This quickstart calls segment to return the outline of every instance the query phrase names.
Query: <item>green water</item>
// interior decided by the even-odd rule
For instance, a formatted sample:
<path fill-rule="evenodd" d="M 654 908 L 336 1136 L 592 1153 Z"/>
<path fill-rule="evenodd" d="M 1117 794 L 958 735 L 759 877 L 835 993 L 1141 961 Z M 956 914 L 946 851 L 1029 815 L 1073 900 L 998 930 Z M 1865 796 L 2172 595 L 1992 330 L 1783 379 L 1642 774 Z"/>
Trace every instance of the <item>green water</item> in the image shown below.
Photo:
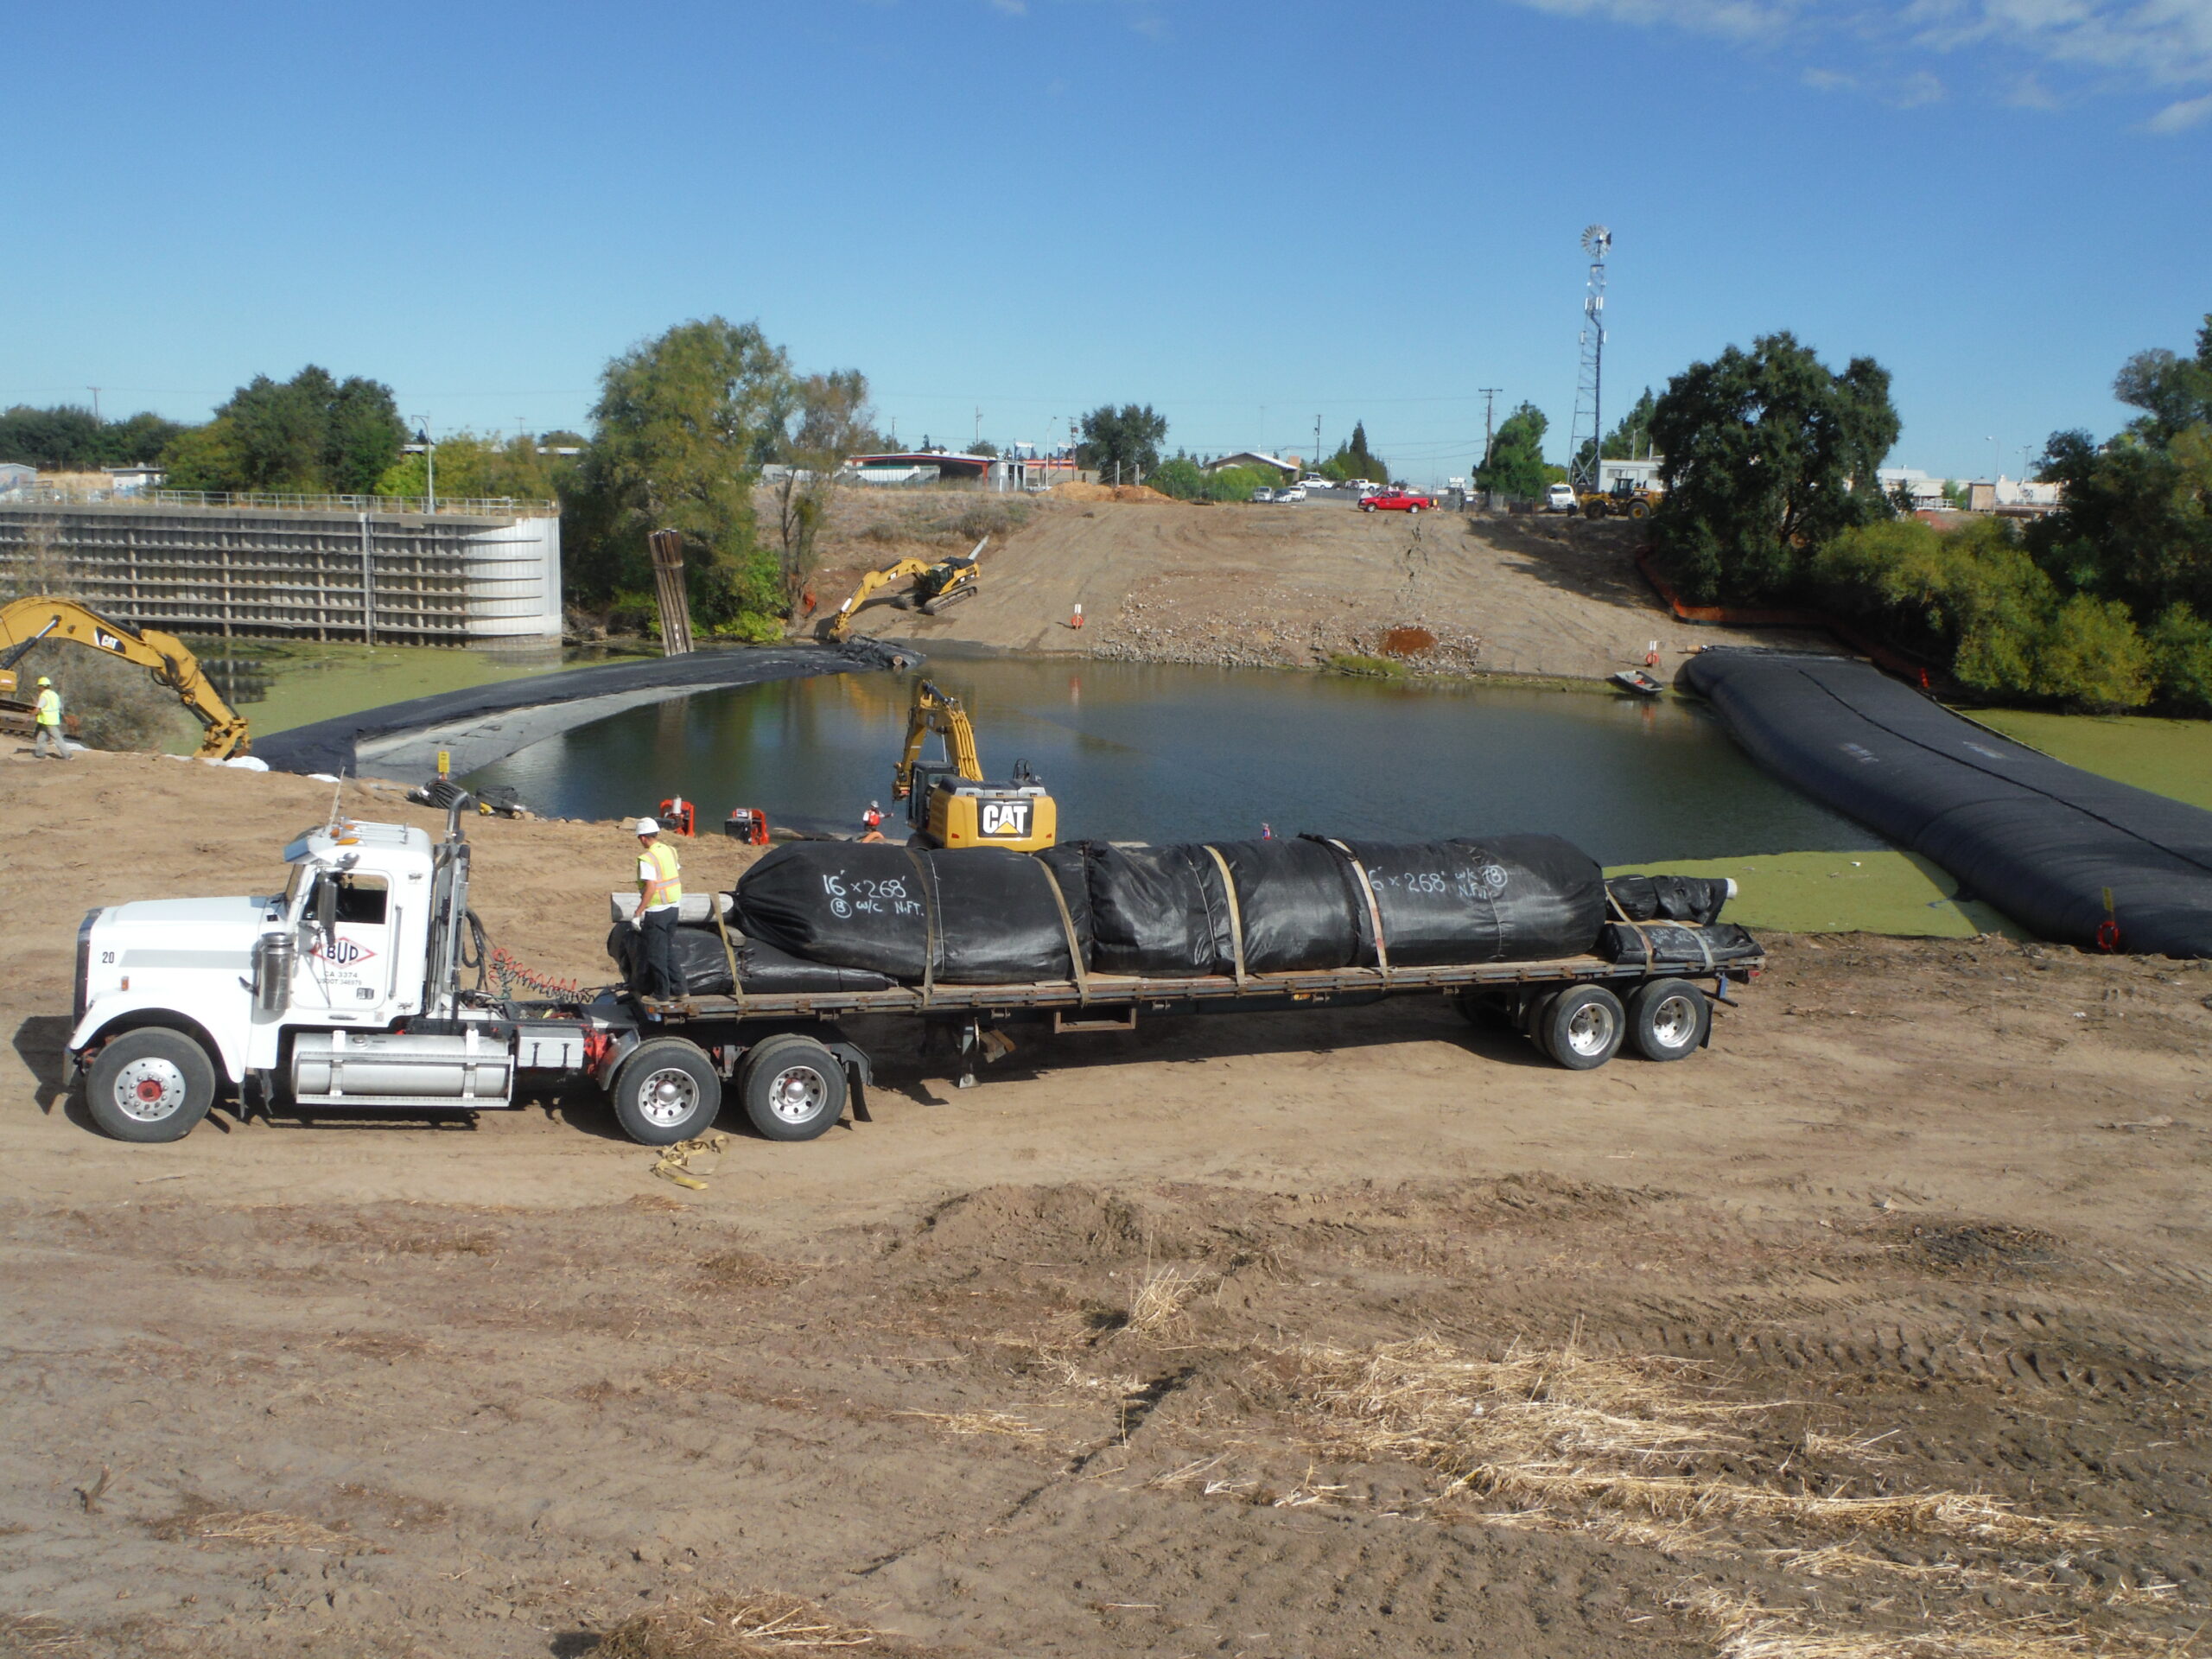
<path fill-rule="evenodd" d="M 1540 830 L 1568 836 L 1605 862 L 1879 845 L 1875 836 L 1761 773 L 1700 707 L 1629 699 L 1612 693 L 1379 682 L 1311 674 L 1167 665 L 938 658 L 925 671 L 969 708 L 987 773 L 1000 779 L 1027 760 L 1058 799 L 1061 836 L 1196 841 L 1313 831 L 1381 839 Z M 619 715 L 542 743 L 476 774 L 472 782 L 508 785 L 540 812 L 599 820 L 652 810 L 664 798 L 683 795 L 715 826 L 734 805 L 763 806 L 772 817 L 856 824 L 871 798 L 892 807 L 889 785 L 912 696 L 908 677 L 855 673 L 709 692 Z"/>
<path fill-rule="evenodd" d="M 499 649 L 389 646 L 304 641 L 196 639 L 188 642 L 220 693 L 247 719 L 254 734 L 266 734 L 396 702 L 617 659 L 603 648 L 564 649 L 551 644 Z"/>

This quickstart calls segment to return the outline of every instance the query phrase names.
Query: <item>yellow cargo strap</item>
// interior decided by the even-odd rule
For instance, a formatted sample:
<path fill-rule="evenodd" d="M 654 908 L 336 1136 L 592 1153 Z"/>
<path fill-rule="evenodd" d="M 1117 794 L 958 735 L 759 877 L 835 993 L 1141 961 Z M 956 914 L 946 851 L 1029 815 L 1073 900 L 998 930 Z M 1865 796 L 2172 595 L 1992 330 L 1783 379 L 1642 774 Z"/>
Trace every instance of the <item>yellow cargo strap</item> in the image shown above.
<path fill-rule="evenodd" d="M 925 969 L 922 988 L 922 1008 L 928 1009 L 933 1000 L 934 979 L 938 951 L 938 940 L 936 910 L 929 869 L 918 851 L 910 846 L 907 850 L 916 870 L 925 915 Z"/>
<path fill-rule="evenodd" d="M 724 919 L 719 895 L 709 885 L 708 901 L 722 947 L 732 982 L 731 995 L 736 1004 L 739 1017 L 742 1019 L 745 995 L 731 939 Z"/>
<path fill-rule="evenodd" d="M 1224 886 L 1231 929 L 1235 981 L 1240 990 L 1247 987 L 1248 976 L 1241 911 L 1232 874 L 1224 858 L 1214 846 L 1208 844 L 1203 847 L 1220 872 Z"/>
<path fill-rule="evenodd" d="M 699 1175 L 686 1173 L 693 1156 L 709 1153 L 721 1154 L 729 1138 L 727 1134 L 715 1133 L 673 1144 L 662 1150 L 649 1173 L 690 1190 L 706 1191 L 708 1182 Z"/>
<path fill-rule="evenodd" d="M 1377 900 L 1370 880 L 1362 861 L 1343 841 L 1331 838 L 1325 842 L 1344 855 L 1358 881 L 1373 931 L 1378 969 L 1387 980 L 1390 971 L 1388 953 L 1388 948 Z"/>
<path fill-rule="evenodd" d="M 1063 925 L 1070 950 L 1072 978 L 1077 988 L 1079 1005 L 1087 1007 L 1091 1000 L 1089 970 L 1081 943 L 1065 896 L 1052 870 L 1040 861 L 1035 862 L 1044 877 Z"/>

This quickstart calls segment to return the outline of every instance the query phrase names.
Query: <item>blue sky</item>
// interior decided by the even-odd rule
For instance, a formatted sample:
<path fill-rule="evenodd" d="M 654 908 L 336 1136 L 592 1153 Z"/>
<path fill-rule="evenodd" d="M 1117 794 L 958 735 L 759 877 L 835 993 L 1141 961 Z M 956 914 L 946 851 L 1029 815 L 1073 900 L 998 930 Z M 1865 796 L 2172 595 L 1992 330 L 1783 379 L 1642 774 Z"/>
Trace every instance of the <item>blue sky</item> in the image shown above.
<path fill-rule="evenodd" d="M 1786 327 L 1835 364 L 1867 353 L 1892 370 L 1905 433 L 1892 461 L 1958 475 L 2010 471 L 2055 428 L 2114 429 L 2113 369 L 2143 346 L 2187 347 L 2212 300 L 2212 0 L 1503 0 L 1241 6 L 1190 0 L 675 0 L 638 6 L 234 3 L 216 10 L 126 1 L 89 31 L 67 8 L 13 10 L 4 122 L 15 164 L 0 209 L 0 403 L 76 400 L 197 419 L 257 371 L 285 377 L 306 362 L 384 379 L 440 431 L 580 424 L 608 356 L 689 316 L 754 319 L 805 368 L 860 366 L 902 441 L 992 439 L 1040 441 L 1101 401 L 1151 401 L 1170 417 L 1170 447 L 1310 448 L 1316 415 L 1332 448 L 1357 417 L 1400 474 L 1421 481 L 1465 471 L 1482 435 L 1482 386 L 1544 409 L 1561 450 L 1573 400 L 1585 225 L 1612 227 L 1609 408 L 1726 345 Z"/>

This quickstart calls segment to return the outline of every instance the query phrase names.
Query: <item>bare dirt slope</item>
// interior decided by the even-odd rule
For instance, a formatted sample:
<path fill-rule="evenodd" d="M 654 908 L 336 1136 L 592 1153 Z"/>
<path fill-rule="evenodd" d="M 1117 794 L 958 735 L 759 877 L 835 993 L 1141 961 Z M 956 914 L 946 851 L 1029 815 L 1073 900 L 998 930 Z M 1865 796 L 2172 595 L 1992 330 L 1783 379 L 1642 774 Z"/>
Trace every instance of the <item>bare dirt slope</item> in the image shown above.
<path fill-rule="evenodd" d="M 1028 1040 L 975 1091 L 957 1092 L 886 1029 L 869 1119 L 796 1147 L 734 1135 L 683 1190 L 582 1099 L 463 1123 L 212 1122 L 175 1147 L 125 1147 L 89 1133 L 58 1065 L 76 918 L 95 903 L 250 889 L 328 797 L 312 783 L 123 756 L 42 764 L 0 754 L 0 882 L 10 923 L 1 1081 L 0 1654 L 519 1656 L 734 1653 L 715 1597 L 760 1589 L 808 1597 L 836 1631 L 890 1630 L 908 1651 L 1086 1655 L 2030 1655 L 2163 1653 L 2212 1615 L 2212 1453 L 2207 1414 L 2208 972 L 2002 944 L 1776 938 L 1774 963 L 1692 1061 L 1567 1074 L 1426 1001 L 1331 1015 L 1157 1023 L 1128 1036 Z M 605 900 L 629 849 L 616 826 L 480 823 L 477 899 L 495 937 L 537 969 L 599 978 Z M 727 880 L 741 855 L 702 842 L 690 877 Z"/>
<path fill-rule="evenodd" d="M 1662 607 L 1629 557 L 1637 526 L 1566 518 L 1473 518 L 1455 512 L 1364 514 L 1342 503 L 1206 506 L 1047 500 L 992 537 L 977 595 L 931 618 L 878 603 L 864 611 L 861 628 L 883 638 L 1025 652 L 1067 652 L 1151 660 L 1310 666 L 1337 654 L 1375 654 L 1391 629 L 1425 629 L 1437 643 L 1411 660 L 1434 670 L 1597 678 L 1641 663 L 1656 638 L 1667 671 L 1700 644 L 1783 642 L 1771 630 L 1751 636 L 1678 624 Z M 862 572 L 902 554 L 963 550 L 988 528 L 987 506 L 957 512 L 943 504 L 843 500 L 817 589 L 825 609 L 834 608 Z M 1067 626 L 1078 602 L 1086 619 L 1080 633 Z"/>

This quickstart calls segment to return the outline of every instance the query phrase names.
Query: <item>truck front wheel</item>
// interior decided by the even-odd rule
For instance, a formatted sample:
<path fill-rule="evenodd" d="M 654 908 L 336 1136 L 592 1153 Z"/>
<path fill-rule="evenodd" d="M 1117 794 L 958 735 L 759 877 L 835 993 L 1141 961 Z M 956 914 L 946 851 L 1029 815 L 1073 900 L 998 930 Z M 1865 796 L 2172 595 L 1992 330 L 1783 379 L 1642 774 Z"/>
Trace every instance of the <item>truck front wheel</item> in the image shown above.
<path fill-rule="evenodd" d="M 106 1135 L 121 1141 L 141 1143 L 168 1142 L 182 1138 L 208 1114 L 215 1097 L 218 1078 L 213 1062 L 198 1041 L 174 1029 L 150 1027 L 130 1031 L 105 1044 L 95 1059 L 87 1078 L 86 1102 L 94 1123 Z"/>
<path fill-rule="evenodd" d="M 748 1118 L 764 1138 L 795 1142 L 817 1137 L 836 1124 L 844 1113 L 849 1092 L 844 1065 L 821 1041 L 788 1033 L 766 1039 L 747 1053 L 740 1075 L 740 1091 Z"/>
<path fill-rule="evenodd" d="M 624 1130 L 634 1141 L 651 1146 L 670 1146 L 704 1133 L 713 1126 L 721 1107 L 721 1079 L 708 1056 L 692 1043 L 678 1038 L 658 1038 L 643 1042 L 623 1064 L 610 1090 L 616 1117 Z"/>

